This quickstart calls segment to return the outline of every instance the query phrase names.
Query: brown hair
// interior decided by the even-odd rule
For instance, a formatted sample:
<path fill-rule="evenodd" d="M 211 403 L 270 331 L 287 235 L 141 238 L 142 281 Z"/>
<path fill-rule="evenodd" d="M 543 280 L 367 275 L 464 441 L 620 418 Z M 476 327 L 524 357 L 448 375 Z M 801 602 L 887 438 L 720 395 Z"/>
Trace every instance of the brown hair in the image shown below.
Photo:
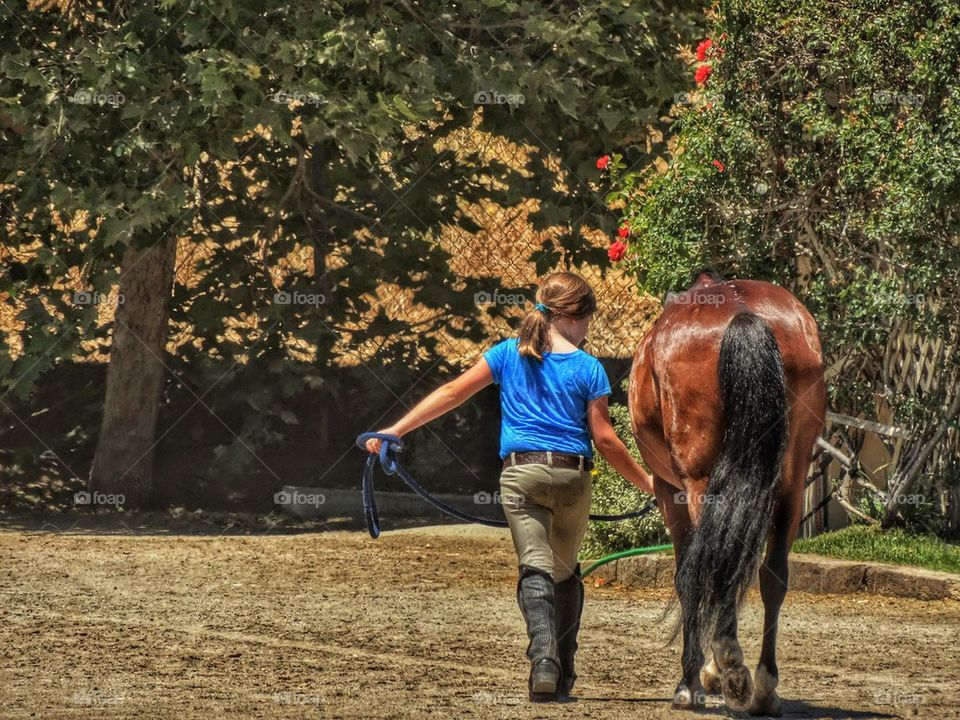
<path fill-rule="evenodd" d="M 545 276 L 541 281 L 536 294 L 536 305 L 523 319 L 520 326 L 518 338 L 518 349 L 521 354 L 542 361 L 544 352 L 549 348 L 549 320 L 554 317 L 566 316 L 575 319 L 580 319 L 596 311 L 596 301 L 592 288 L 580 275 L 568 272 L 557 272 Z"/>

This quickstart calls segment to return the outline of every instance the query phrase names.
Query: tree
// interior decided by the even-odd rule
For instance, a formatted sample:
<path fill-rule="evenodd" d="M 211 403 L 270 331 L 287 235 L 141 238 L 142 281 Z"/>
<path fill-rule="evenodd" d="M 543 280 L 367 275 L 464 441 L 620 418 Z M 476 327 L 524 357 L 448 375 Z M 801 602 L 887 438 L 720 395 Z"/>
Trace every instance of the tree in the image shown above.
<path fill-rule="evenodd" d="M 165 366 L 168 379 L 228 423 L 233 444 L 221 448 L 222 471 L 237 471 L 237 457 L 250 461 L 258 444 L 276 442 L 297 418 L 289 409 L 291 398 L 306 391 L 336 393 L 329 369 L 339 356 L 367 344 L 379 347 L 378 362 L 406 372 L 435 350 L 439 329 L 480 338 L 474 295 L 485 283 L 455 276 L 436 237 L 447 226 L 474 232 L 482 226 L 467 208 L 483 200 L 507 206 L 539 197 L 538 223 L 562 229 L 537 257 L 541 268 L 603 259 L 603 252 L 582 240 L 590 227 L 613 228 L 613 218 L 598 202 L 594 156 L 605 147 L 628 145 L 634 163 L 650 158 L 648 143 L 683 79 L 675 50 L 699 30 L 700 5 L 686 2 L 665 11 L 642 3 L 545 6 L 530 2 L 440 4 L 401 2 L 287 3 L 272 7 L 240 0 L 215 7 L 172 1 L 159 5 L 70 3 L 67 11 L 0 8 L 4 46 L 18 49 L 0 60 L 5 223 L 11 244 L 24 258 L 28 277 L 7 286 L 9 303 L 54 305 L 48 338 L 72 337 L 49 356 L 50 341 L 26 343 L 17 362 L 38 361 L 34 377 L 86 340 L 109 341 L 90 310 L 63 301 L 65 280 L 106 291 L 118 282 L 125 302 L 112 325 L 113 357 L 93 482 L 109 488 L 128 475 L 133 460 L 148 479 L 156 414 L 156 375 Z M 474 150 L 459 154 L 442 142 L 474 127 L 533 147 L 527 167 L 509 167 Z M 385 285 L 401 287 L 430 312 L 421 325 L 397 321 L 375 307 L 375 293 Z M 187 259 L 192 283 L 173 283 L 166 250 L 171 237 L 205 250 Z M 189 339 L 166 357 L 164 304 L 152 292 L 169 297 L 170 326 Z M 305 347 L 310 363 L 290 363 L 290 346 Z M 124 259 L 150 277 L 135 280 L 124 271 Z M 147 502 L 151 484 L 145 479 L 133 502 Z M 126 292 L 127 282 L 155 288 L 150 293 Z M 310 250 L 309 263 L 290 262 L 303 247 Z M 130 438 L 109 429 L 139 427 Z"/>
<path fill-rule="evenodd" d="M 147 502 L 152 485 L 152 451 L 156 438 L 156 421 L 165 372 L 164 362 L 169 318 L 168 306 L 173 282 L 175 242 L 171 236 L 145 248 L 128 247 L 122 260 L 119 296 L 124 299 L 116 311 L 100 439 L 91 478 L 93 489 L 111 494 L 121 494 L 133 506 L 141 506 Z"/>

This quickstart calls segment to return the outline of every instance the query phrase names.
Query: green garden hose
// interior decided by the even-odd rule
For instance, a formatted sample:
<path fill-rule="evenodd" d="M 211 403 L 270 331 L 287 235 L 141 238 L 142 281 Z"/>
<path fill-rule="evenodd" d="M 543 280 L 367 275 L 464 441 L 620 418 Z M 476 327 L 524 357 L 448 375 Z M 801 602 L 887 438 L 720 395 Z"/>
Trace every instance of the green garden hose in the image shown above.
<path fill-rule="evenodd" d="M 582 577 L 586 577 L 595 570 L 604 565 L 619 559 L 638 555 L 654 553 L 666 550 L 673 550 L 673 544 L 660 545 L 636 548 L 612 554 L 604 557 L 598 560 L 582 571 Z"/>

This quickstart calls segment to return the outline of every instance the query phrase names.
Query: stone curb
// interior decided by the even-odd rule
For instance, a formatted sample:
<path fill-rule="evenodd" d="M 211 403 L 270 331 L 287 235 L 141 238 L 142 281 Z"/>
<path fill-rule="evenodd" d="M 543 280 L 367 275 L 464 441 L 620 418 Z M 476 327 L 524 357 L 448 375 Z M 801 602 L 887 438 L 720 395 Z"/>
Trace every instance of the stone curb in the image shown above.
<path fill-rule="evenodd" d="M 789 558 L 790 570 L 789 586 L 791 590 L 821 594 L 846 594 L 859 593 L 926 600 L 960 600 L 960 575 L 923 569 L 868 562 L 850 561 L 808 554 L 793 554 Z M 670 555 L 651 554 L 619 559 L 604 566 L 592 573 L 591 577 L 600 578 L 631 588 L 673 588 L 674 560 Z"/>

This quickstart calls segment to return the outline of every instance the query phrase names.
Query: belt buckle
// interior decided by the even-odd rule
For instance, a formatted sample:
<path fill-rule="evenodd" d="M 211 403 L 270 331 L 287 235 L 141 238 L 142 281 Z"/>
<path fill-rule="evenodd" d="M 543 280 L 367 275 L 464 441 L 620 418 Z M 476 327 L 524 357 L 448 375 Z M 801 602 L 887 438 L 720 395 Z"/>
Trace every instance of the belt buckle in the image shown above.
<path fill-rule="evenodd" d="M 546 451 L 547 463 L 548 467 L 553 467 L 553 456 L 552 451 L 547 450 L 549 451 Z"/>

